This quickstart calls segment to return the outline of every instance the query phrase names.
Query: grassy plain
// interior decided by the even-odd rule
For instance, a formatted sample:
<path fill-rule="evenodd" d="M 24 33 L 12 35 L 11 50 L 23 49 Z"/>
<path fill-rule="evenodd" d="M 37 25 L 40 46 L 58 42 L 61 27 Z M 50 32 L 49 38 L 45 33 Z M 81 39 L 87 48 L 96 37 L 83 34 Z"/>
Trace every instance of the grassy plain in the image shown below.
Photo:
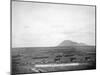
<path fill-rule="evenodd" d="M 74 47 L 70 46 L 66 46 L 68 47 L 32 47 L 16 48 L 12 48 L 11 52 L 11 56 L 12 60 L 11 58 L 12 70 L 12 75 L 21 74 L 27 74 L 45 72 L 49 72 L 62 71 L 66 71 L 81 70 L 96 69 L 96 50 L 95 46 L 72 46 Z M 84 65 L 72 66 L 55 67 L 35 67 L 35 65 L 42 64 L 66 64 L 69 63 L 80 63 Z"/>

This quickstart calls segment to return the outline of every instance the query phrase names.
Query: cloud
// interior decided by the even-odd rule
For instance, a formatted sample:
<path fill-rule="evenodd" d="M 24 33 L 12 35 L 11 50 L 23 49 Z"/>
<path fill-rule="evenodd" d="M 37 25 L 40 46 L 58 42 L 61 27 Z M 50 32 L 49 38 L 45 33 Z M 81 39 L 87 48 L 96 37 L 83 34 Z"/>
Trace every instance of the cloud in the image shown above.
<path fill-rule="evenodd" d="M 86 6 L 82 6 L 66 5 L 52 4 L 40 3 L 22 2 L 12 2 L 12 31 L 13 39 L 12 37 L 13 42 L 13 46 L 16 47 L 33 46 L 31 47 L 42 46 L 55 46 L 64 40 L 68 40 L 69 39 L 74 41 L 85 42 L 87 44 L 94 44 L 95 40 L 95 20 L 95 9 L 94 7 Z"/>

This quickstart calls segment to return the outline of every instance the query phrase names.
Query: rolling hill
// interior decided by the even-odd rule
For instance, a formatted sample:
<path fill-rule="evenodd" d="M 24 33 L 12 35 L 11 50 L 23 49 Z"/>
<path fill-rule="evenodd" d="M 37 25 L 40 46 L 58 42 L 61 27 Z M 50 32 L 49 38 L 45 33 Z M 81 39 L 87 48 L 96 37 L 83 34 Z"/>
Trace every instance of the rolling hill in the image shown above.
<path fill-rule="evenodd" d="M 70 40 L 65 40 L 58 45 L 59 46 L 89 46 L 83 43 L 80 43 L 74 42 Z"/>

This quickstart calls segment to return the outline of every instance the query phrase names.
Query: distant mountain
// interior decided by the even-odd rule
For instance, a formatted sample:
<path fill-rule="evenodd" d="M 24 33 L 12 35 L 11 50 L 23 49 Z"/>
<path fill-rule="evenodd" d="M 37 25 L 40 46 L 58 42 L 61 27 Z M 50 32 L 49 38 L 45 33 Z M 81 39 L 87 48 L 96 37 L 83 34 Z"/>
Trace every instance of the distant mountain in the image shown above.
<path fill-rule="evenodd" d="M 82 43 L 72 42 L 74 41 L 68 40 L 64 40 L 63 42 L 58 45 L 59 46 L 88 46 L 86 44 Z"/>

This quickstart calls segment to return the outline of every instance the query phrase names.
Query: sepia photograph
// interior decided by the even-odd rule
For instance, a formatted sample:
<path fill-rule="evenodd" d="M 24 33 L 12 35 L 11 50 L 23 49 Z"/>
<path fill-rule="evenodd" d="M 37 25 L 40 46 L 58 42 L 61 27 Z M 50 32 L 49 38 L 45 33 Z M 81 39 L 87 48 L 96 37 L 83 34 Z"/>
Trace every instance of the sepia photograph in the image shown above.
<path fill-rule="evenodd" d="M 11 3 L 11 74 L 14 75 L 23 75 L 39 73 L 61 72 L 68 71 L 88 70 L 95 70 L 96 68 L 96 6 L 94 5 L 86 5 L 76 4 L 58 3 L 48 2 L 28 1 L 16 0 L 12 0 Z"/>

